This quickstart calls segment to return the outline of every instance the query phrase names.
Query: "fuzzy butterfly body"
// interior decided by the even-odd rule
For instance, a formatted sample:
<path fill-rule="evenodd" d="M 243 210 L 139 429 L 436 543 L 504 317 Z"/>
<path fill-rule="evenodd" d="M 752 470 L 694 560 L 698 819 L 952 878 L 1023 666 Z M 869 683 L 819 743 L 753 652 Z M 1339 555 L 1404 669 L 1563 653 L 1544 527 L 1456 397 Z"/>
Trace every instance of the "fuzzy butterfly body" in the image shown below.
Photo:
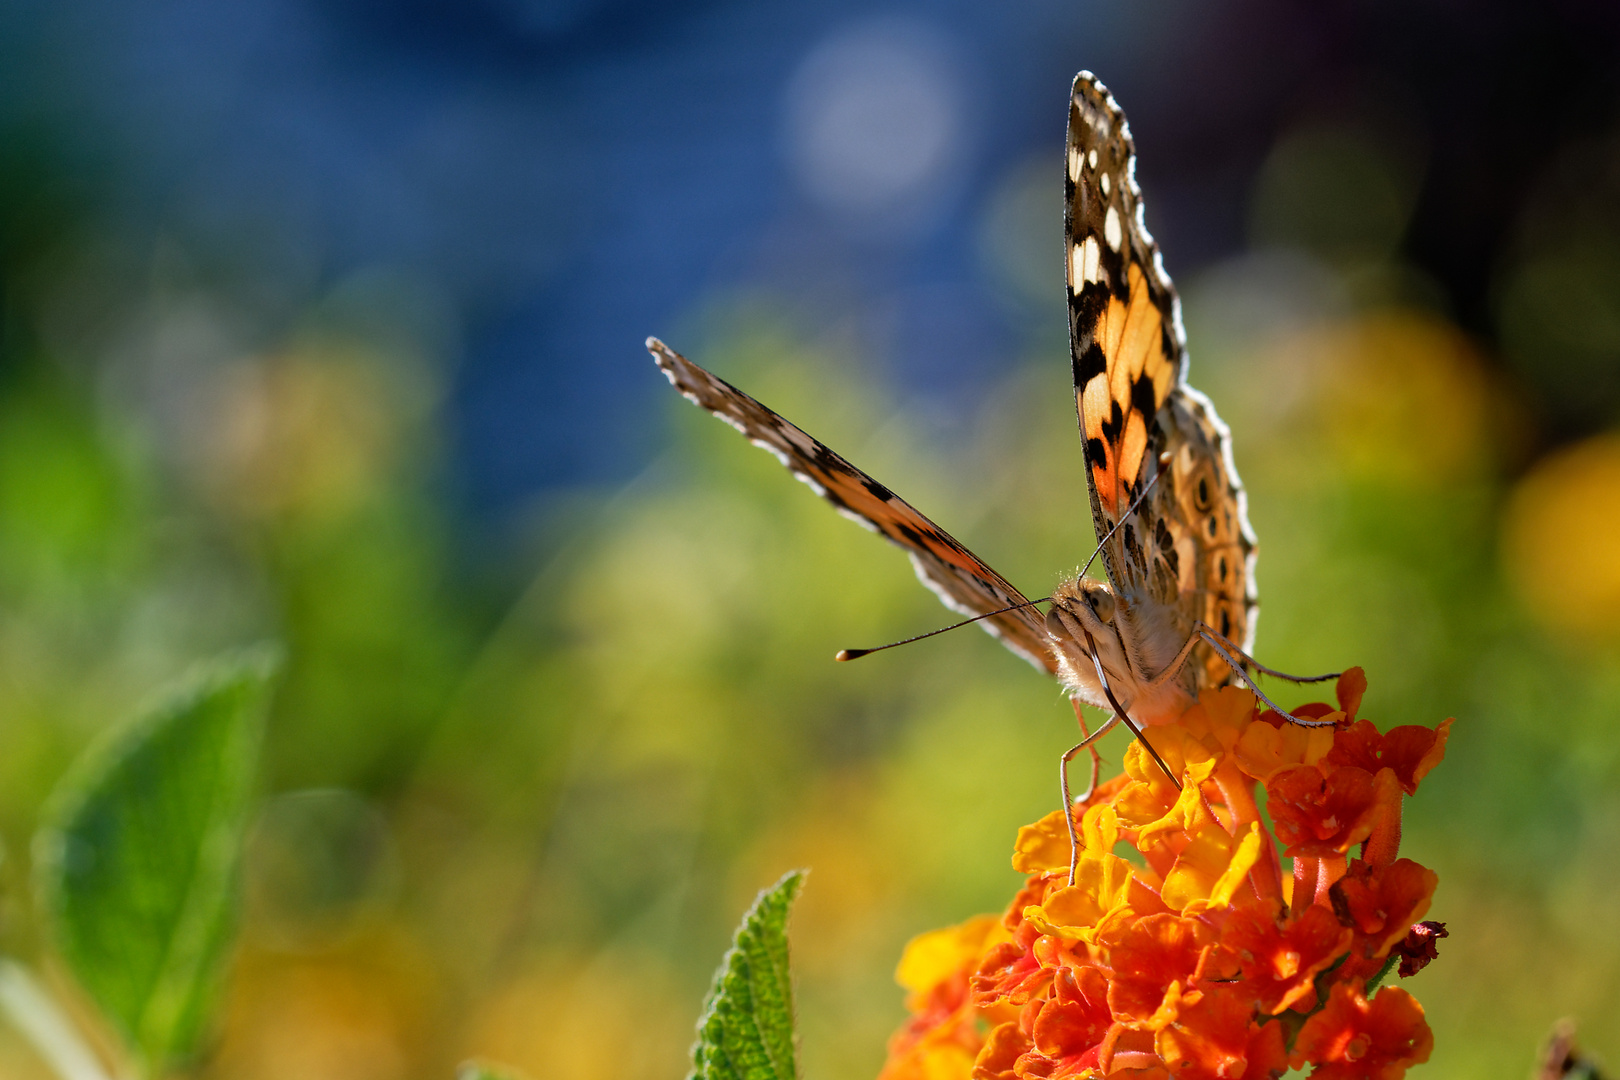
<path fill-rule="evenodd" d="M 1225 426 L 1208 400 L 1185 383 L 1186 351 L 1176 295 L 1143 219 L 1141 195 L 1134 177 L 1134 146 L 1123 114 L 1104 86 L 1082 71 L 1071 92 L 1065 178 L 1066 259 L 1073 376 L 1094 525 L 1108 582 L 1078 576 L 1059 585 L 1044 619 L 1013 585 L 904 500 L 779 415 L 651 338 L 647 346 L 677 390 L 777 456 L 791 471 L 844 513 L 908 551 L 919 577 L 952 609 L 974 617 L 1016 652 L 1060 679 L 1072 697 L 1150 724 L 1179 715 L 1203 688 L 1225 684 L 1234 672 L 1203 633 L 1210 631 L 1247 652 L 1252 644 L 1256 612 L 1253 576 L 1255 545 Z"/>

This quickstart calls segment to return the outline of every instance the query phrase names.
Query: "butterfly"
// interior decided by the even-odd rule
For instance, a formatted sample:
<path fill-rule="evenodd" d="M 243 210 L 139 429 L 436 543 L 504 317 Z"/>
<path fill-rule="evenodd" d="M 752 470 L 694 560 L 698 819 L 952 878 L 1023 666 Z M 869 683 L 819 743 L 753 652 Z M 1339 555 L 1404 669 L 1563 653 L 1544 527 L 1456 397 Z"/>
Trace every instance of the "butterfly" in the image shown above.
<path fill-rule="evenodd" d="M 1199 691 L 1242 678 L 1271 706 L 1250 675 L 1254 670 L 1305 683 L 1337 676 L 1288 677 L 1251 658 L 1258 607 L 1255 584 L 1256 538 L 1247 518 L 1245 493 L 1232 459 L 1230 433 L 1207 398 L 1187 384 L 1187 350 L 1179 300 L 1144 219 L 1142 195 L 1134 176 L 1135 147 L 1126 118 L 1108 90 L 1090 72 L 1080 72 L 1071 87 L 1065 166 L 1065 254 L 1073 382 L 1093 524 L 1107 581 L 1086 577 L 1086 568 L 1054 589 L 1045 616 L 1006 579 L 899 496 L 778 414 L 650 337 L 646 346 L 676 389 L 765 448 L 840 512 L 906 550 L 920 579 L 949 607 L 976 620 L 1015 652 L 1058 679 L 1073 701 L 1107 710 L 1110 719 L 1064 756 L 1064 800 L 1069 805 L 1066 763 L 1117 723 L 1125 723 L 1152 750 L 1140 727 L 1173 721 L 1195 702 Z M 1309 727 L 1322 722 L 1296 718 L 1272 704 L 1281 715 Z"/>

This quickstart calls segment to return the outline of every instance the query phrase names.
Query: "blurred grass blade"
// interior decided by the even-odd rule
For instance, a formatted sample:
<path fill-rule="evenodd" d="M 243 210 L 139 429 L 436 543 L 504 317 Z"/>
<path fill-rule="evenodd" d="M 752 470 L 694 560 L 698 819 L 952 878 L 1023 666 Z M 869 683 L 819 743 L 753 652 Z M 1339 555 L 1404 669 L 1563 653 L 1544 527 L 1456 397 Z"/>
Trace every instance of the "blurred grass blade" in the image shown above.
<path fill-rule="evenodd" d="M 52 807 L 36 840 L 36 883 L 60 953 L 81 984 L 123 1034 L 151 1073 L 194 1048 L 217 988 L 235 921 L 237 871 L 273 661 L 264 650 L 213 666 L 175 688 L 156 705 L 87 754 L 53 794 Z"/>
<path fill-rule="evenodd" d="M 109 1080 L 108 1074 L 94 1053 L 56 1004 L 24 967 L 10 959 L 0 958 L 0 1009 L 62 1080 Z"/>
<path fill-rule="evenodd" d="M 733 945 L 722 960 L 699 1022 L 690 1080 L 797 1080 L 795 1034 L 786 924 L 789 910 L 803 883 L 807 871 L 794 870 L 760 894 L 738 927 Z"/>

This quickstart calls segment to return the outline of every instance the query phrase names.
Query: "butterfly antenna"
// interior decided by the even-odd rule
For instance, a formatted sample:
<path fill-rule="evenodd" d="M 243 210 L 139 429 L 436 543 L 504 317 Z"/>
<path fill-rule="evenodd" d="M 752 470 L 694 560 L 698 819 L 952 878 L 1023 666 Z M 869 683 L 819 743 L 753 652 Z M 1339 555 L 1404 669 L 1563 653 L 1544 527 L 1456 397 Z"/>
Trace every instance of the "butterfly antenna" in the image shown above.
<path fill-rule="evenodd" d="M 975 616 L 952 625 L 881 646 L 869 649 L 842 649 L 835 656 L 835 660 L 842 662 L 859 658 L 870 654 L 935 636 L 1005 612 L 1046 602 L 1052 598 L 1047 597 L 1034 600 L 1028 600 L 1000 609 Z"/>
<path fill-rule="evenodd" d="M 1159 456 L 1158 461 L 1160 468 L 1135 499 L 1100 541 L 1077 576 L 1083 578 L 1102 549 L 1129 517 L 1140 505 L 1164 473 L 1164 468 L 1169 464 L 1170 456 L 1169 451 L 1162 451 Z"/>

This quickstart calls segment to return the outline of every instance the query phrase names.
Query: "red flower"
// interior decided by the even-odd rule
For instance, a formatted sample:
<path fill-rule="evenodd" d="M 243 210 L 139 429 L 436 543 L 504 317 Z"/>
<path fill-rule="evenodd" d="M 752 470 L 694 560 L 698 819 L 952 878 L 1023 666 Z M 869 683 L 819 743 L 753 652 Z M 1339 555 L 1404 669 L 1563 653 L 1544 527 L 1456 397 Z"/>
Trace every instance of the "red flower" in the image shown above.
<path fill-rule="evenodd" d="M 1385 987 L 1370 1001 L 1349 983 L 1336 983 L 1325 1007 L 1306 1021 L 1295 1042 L 1290 1063 L 1297 1069 L 1307 1062 L 1317 1063 L 1311 1080 L 1400 1080 L 1408 1066 L 1428 1061 L 1434 1041 L 1421 1007 L 1412 996 L 1399 988 Z"/>
<path fill-rule="evenodd" d="M 1384 768 L 1392 769 L 1406 794 L 1415 794 L 1419 782 L 1443 758 L 1452 720 L 1448 719 L 1435 728 L 1410 725 L 1397 727 L 1381 735 L 1370 721 L 1360 720 L 1337 733 L 1333 747 L 1324 760 L 1325 764 L 1354 766 L 1373 774 Z"/>
<path fill-rule="evenodd" d="M 1268 807 L 1273 817 L 1278 838 L 1286 845 L 1286 853 L 1293 856 L 1322 856 L 1342 853 L 1370 836 L 1381 815 L 1400 815 L 1400 789 L 1393 771 L 1383 770 L 1375 775 L 1355 766 L 1325 765 L 1294 765 L 1279 770 L 1267 781 Z"/>

